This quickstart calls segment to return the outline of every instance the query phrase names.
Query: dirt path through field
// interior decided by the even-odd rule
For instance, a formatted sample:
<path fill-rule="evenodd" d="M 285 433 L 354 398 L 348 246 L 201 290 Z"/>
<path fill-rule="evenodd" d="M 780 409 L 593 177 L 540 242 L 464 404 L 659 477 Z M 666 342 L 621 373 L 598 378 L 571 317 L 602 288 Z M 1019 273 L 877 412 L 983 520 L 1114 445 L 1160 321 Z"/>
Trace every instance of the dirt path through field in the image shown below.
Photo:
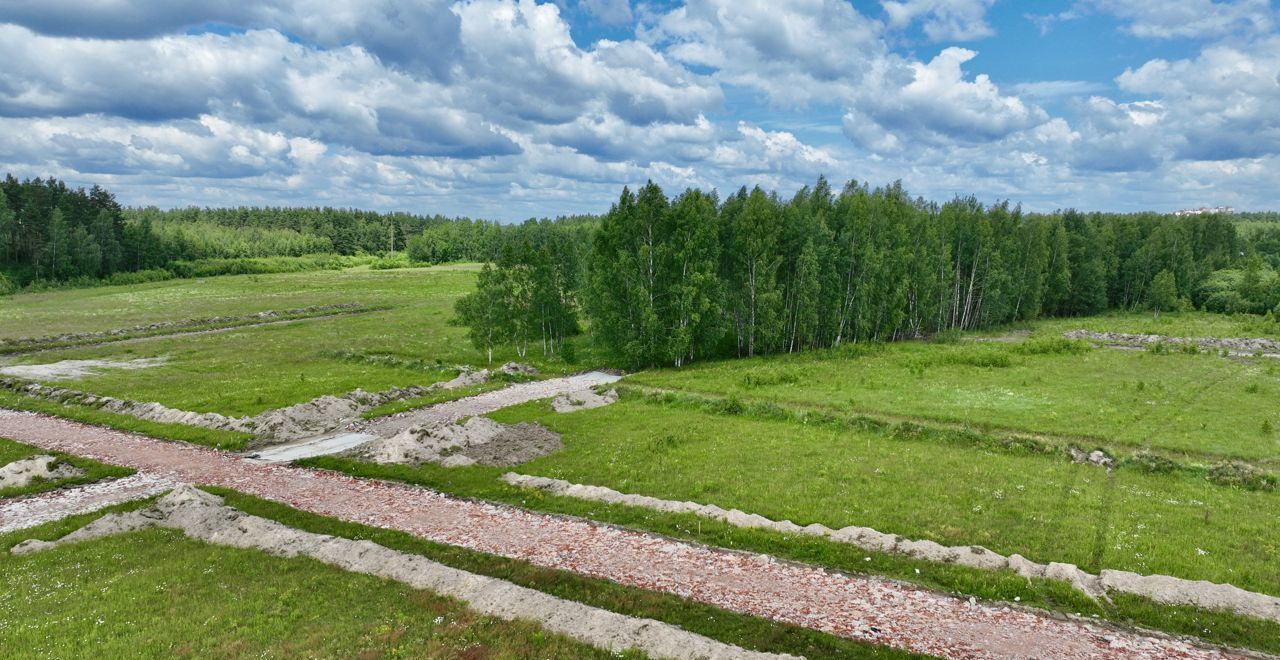
<path fill-rule="evenodd" d="M 249 458 L 264 462 L 285 463 L 311 457 L 339 453 L 379 438 L 389 438 L 404 430 L 418 426 L 428 426 L 451 423 L 467 417 L 481 415 L 518 404 L 582 391 L 596 385 L 616 382 L 621 377 L 603 372 L 594 371 L 572 376 L 517 384 L 477 395 L 408 411 L 369 422 L 358 422 L 340 430 L 285 444 L 272 446 L 249 454 Z"/>
<path fill-rule="evenodd" d="M 178 482 L 149 474 L 139 473 L 128 477 L 70 488 L 56 490 L 18 498 L 0 500 L 0 533 L 24 529 L 69 516 L 95 511 L 113 505 L 158 494 L 174 487 Z"/>
<path fill-rule="evenodd" d="M 952 658 L 1105 658 L 1120 657 L 1219 658 L 1228 654 L 1166 638 L 955 598 L 883 579 L 848 575 L 774 560 L 764 556 L 705 547 L 582 520 L 535 513 L 506 506 L 454 499 L 431 490 L 284 465 L 262 464 L 209 449 L 167 442 L 29 413 L 0 413 L 0 435 L 41 447 L 127 466 L 174 481 L 229 487 L 321 515 L 374 526 L 399 529 L 427 539 L 685 597 L 727 609 L 849 637 Z"/>
<path fill-rule="evenodd" d="M 414 426 L 442 424 L 454 422 L 467 417 L 484 414 L 508 407 L 532 401 L 581 391 L 598 385 L 615 383 L 621 376 L 596 371 L 566 377 L 515 384 L 505 388 L 394 415 L 376 420 L 361 429 L 365 433 L 385 437 L 389 437 Z"/>

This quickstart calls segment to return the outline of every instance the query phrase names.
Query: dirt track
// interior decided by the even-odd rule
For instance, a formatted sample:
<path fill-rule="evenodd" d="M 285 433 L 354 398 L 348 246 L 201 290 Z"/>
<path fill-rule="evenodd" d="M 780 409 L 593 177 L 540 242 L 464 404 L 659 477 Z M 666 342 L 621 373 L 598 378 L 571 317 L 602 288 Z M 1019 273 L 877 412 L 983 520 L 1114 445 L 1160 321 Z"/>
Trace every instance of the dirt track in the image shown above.
<path fill-rule="evenodd" d="M 881 579 L 840 574 L 813 567 L 778 562 L 764 556 L 716 549 L 575 519 L 544 515 L 504 506 L 454 499 L 429 490 L 282 465 L 262 465 L 209 449 L 166 442 L 29 413 L 0 413 L 0 435 L 31 444 L 135 468 L 152 475 L 177 481 L 229 487 L 318 514 L 370 525 L 400 529 L 427 539 L 685 597 L 735 611 L 910 650 L 953 658 L 1100 658 L 1123 657 L 1204 658 L 1228 657 L 1221 651 L 1196 647 L 1176 640 L 968 601 Z"/>

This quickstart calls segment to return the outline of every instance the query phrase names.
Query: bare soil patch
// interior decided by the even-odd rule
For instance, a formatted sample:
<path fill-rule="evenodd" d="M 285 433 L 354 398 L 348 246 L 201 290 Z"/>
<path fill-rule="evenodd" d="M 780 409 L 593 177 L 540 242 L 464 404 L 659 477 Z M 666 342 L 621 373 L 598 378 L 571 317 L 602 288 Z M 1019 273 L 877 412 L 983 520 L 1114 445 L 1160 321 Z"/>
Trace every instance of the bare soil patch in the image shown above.
<path fill-rule="evenodd" d="M 88 360 L 66 360 L 45 364 L 0 366 L 0 375 L 39 381 L 73 380 L 93 376 L 104 370 L 136 370 L 160 366 L 168 362 L 166 357 L 125 360 L 94 359 Z"/>
<path fill-rule="evenodd" d="M 355 450 L 357 456 L 380 463 L 415 464 L 430 462 L 450 467 L 477 464 L 495 466 L 515 466 L 560 450 L 563 444 L 559 435 L 537 424 L 505 425 L 477 415 L 462 423 L 445 424 L 407 429 L 390 438 L 375 440 Z"/>
<path fill-rule="evenodd" d="M 22 488 L 38 480 L 52 481 L 84 475 L 84 471 L 72 465 L 61 462 L 57 457 L 48 455 L 39 455 L 12 462 L 0 468 L 0 489 L 7 488 Z"/>

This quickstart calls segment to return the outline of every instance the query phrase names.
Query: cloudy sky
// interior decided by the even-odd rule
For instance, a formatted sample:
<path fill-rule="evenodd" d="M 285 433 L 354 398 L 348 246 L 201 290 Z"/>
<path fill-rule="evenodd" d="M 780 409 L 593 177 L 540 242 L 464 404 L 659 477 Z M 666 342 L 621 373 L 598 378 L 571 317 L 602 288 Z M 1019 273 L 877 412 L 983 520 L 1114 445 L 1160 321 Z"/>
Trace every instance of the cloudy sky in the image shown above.
<path fill-rule="evenodd" d="M 1203 205 L 1280 209 L 1280 10 L 1269 0 L 693 0 L 682 2 L 483 0 L 258 0 L 0 0 L 0 168 L 22 178 L 53 175 L 78 185 L 104 184 L 128 205 L 338 205 L 503 219 L 605 210 L 624 185 L 654 180 L 672 193 L 693 186 L 730 191 L 745 183 L 789 193 L 823 174 L 838 184 L 851 179 L 879 184 L 901 179 L 912 193 L 936 199 L 971 193 L 988 202 L 1007 198 L 1030 209 L 1168 210 Z"/>

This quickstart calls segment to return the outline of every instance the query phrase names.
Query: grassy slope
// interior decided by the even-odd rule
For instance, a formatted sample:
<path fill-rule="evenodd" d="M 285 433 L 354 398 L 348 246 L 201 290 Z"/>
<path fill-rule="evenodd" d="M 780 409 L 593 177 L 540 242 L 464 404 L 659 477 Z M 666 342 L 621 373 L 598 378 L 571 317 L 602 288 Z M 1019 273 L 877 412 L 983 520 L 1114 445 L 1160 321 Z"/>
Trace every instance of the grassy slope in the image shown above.
<path fill-rule="evenodd" d="M 803 524 L 819 522 L 833 528 L 856 525 L 952 545 L 980 544 L 1005 555 L 1016 552 L 1040 562 L 1065 561 L 1092 571 L 1107 568 L 1211 580 L 1280 595 L 1280 567 L 1272 559 L 1280 548 L 1280 494 L 1234 490 L 1191 477 L 1118 470 L 1109 476 L 1104 470 L 1039 456 L 986 452 L 967 447 L 889 438 L 879 433 L 804 427 L 798 423 L 748 419 L 665 407 L 644 401 L 627 400 L 607 408 L 564 415 L 553 414 L 543 402 L 492 414 L 501 421 L 536 420 L 563 434 L 567 450 L 520 467 L 518 471 L 670 499 L 703 502 Z"/>
<path fill-rule="evenodd" d="M 481 617 L 456 601 L 386 580 L 345 572 L 307 558 L 282 559 L 254 551 L 219 547 L 188 540 L 178 532 L 155 529 L 63 547 L 31 556 L 3 558 L 6 579 L 0 585 L 0 619 L 14 624 L 0 627 L 0 648 L 22 649 L 34 655 L 120 657 L 128 656 L 265 657 L 405 656 L 499 658 L 556 657 L 611 657 L 610 653 L 541 630 L 536 624 Z"/>
<path fill-rule="evenodd" d="M 627 379 L 633 384 L 819 407 L 840 411 L 912 417 L 1070 436 L 1085 436 L 1104 445 L 1156 448 L 1212 460 L 1232 456 L 1266 463 L 1280 455 L 1280 433 L 1261 431 L 1265 419 L 1280 428 L 1280 415 L 1273 404 L 1280 395 L 1280 360 L 1246 358 L 1226 359 L 1211 355 L 1163 354 L 1105 349 L 1076 354 L 1025 355 L 1017 352 L 1016 344 L 934 344 L 910 342 L 870 350 L 840 351 L 703 364 L 680 370 L 658 370 L 641 373 Z M 993 362 L 1006 358 L 1010 366 L 973 366 Z"/>
<path fill-rule="evenodd" d="M 0 468 L 12 462 L 39 455 L 52 455 L 58 458 L 60 462 L 68 463 L 84 471 L 84 475 L 53 480 L 39 480 L 23 487 L 0 488 L 0 498 L 21 496 L 55 489 L 67 486 L 92 483 L 103 479 L 124 477 L 135 473 L 132 469 L 108 465 L 92 460 L 44 450 L 0 437 Z"/>

